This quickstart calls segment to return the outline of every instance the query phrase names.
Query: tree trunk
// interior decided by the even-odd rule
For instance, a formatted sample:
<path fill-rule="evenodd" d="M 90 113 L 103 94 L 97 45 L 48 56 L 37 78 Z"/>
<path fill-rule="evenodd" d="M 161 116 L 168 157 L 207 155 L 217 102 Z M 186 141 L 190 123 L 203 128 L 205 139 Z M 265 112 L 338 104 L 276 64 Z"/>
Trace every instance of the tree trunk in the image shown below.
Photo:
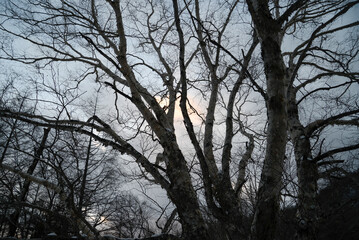
<path fill-rule="evenodd" d="M 296 157 L 297 162 L 298 180 L 299 189 L 298 200 L 298 218 L 297 234 L 296 239 L 303 240 L 317 240 L 317 220 L 318 206 L 316 198 L 317 194 L 317 180 L 318 172 L 316 164 L 310 157 L 306 158 L 303 154 L 298 154 L 298 158 Z"/>
<path fill-rule="evenodd" d="M 288 78 L 285 65 L 281 53 L 281 36 L 280 38 L 281 27 L 279 23 L 272 17 L 269 10 L 267 1 L 251 1 L 247 0 L 248 5 L 261 46 L 262 58 L 264 62 L 266 78 L 267 92 L 267 97 L 266 102 L 268 122 L 266 152 L 257 198 L 257 202 L 252 227 L 252 235 L 253 239 L 265 240 L 274 239 L 275 235 L 279 210 L 279 202 L 280 192 L 282 185 L 281 181 L 287 140 L 287 82 Z"/>
<path fill-rule="evenodd" d="M 192 185 L 191 178 L 183 155 L 174 141 L 172 147 L 168 153 L 167 174 L 171 182 L 168 192 L 169 197 L 176 206 L 182 227 L 184 239 L 191 239 L 195 240 L 206 239 L 210 239 L 199 205 L 197 196 L 195 191 Z"/>
<path fill-rule="evenodd" d="M 299 120 L 298 110 L 295 99 L 295 95 L 292 95 L 288 110 L 289 116 L 289 131 L 294 147 L 295 158 L 297 167 L 298 185 L 299 189 L 298 192 L 298 221 L 296 239 L 305 240 L 316 240 L 317 232 L 317 221 L 318 205 L 316 200 L 317 194 L 317 190 L 318 170 L 316 162 L 314 161 L 311 153 L 310 136 L 306 135 L 305 129 L 302 125 Z"/>

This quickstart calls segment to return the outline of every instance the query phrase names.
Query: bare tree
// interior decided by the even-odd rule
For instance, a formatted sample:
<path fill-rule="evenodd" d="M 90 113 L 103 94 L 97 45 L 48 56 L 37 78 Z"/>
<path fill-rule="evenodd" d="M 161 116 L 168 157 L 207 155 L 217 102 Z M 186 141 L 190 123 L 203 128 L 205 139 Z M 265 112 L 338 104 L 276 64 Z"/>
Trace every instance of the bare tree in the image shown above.
<path fill-rule="evenodd" d="M 280 1 L 273 1 L 272 6 L 274 10 L 270 11 L 270 5 L 265 1 L 247 1 L 252 19 L 260 41 L 267 82 L 267 100 L 268 121 L 267 152 L 261 179 L 263 182 L 259 189 L 256 214 L 254 217 L 252 234 L 258 239 L 274 239 L 273 227 L 261 223 L 271 223 L 270 219 L 275 219 L 278 211 L 278 198 L 281 185 L 281 180 L 286 139 L 286 123 L 293 143 L 297 165 L 298 184 L 299 192 L 298 198 L 299 220 L 297 235 L 298 239 L 316 239 L 316 232 L 318 217 L 318 211 L 316 202 L 318 174 L 318 167 L 324 164 L 338 163 L 338 161 L 332 161 L 320 163 L 320 161 L 337 153 L 358 149 L 358 142 L 349 145 L 330 150 L 323 154 L 321 148 L 317 157 L 313 158 L 313 151 L 318 148 L 318 144 L 312 144 L 310 139 L 317 138 L 314 133 L 318 127 L 322 129 L 330 125 L 342 124 L 356 126 L 359 121 L 352 119 L 342 119 L 348 116 L 356 118 L 358 111 L 358 100 L 357 95 L 347 94 L 358 81 L 357 69 L 352 68 L 358 53 L 356 42 L 351 42 L 349 48 L 337 48 L 337 52 L 328 50 L 326 44 L 331 45 L 324 40 L 337 32 L 358 26 L 358 21 L 337 26 L 333 24 L 359 2 L 344 1 L 326 2 L 297 1 L 292 4 L 282 13 Z M 347 98 L 348 102 L 345 108 L 331 106 L 332 114 L 320 116 L 318 120 L 311 122 L 305 128 L 300 120 L 298 106 L 303 100 L 321 91 L 333 91 L 341 87 L 338 94 L 329 99 Z M 280 47 L 286 34 L 297 36 L 298 29 L 312 24 L 313 30 L 304 34 L 308 34 L 308 38 L 300 42 L 293 52 L 281 53 Z M 310 84 L 314 84 L 314 88 L 303 94 L 297 94 Z M 307 76 L 300 71 L 308 66 L 313 76 Z M 323 77 L 333 82 L 323 86 L 319 79 Z M 277 125 L 270 134 L 270 124 Z M 323 17 L 324 12 L 330 12 L 333 14 Z M 288 63 L 284 64 L 287 60 L 282 56 L 288 56 Z M 274 148 L 270 147 L 271 142 L 275 144 Z M 273 114 L 273 121 L 271 124 L 271 114 Z M 304 114 L 308 110 L 303 107 Z M 275 95 L 271 96 L 271 89 Z M 269 153 L 272 148 L 275 152 Z M 338 56 L 343 56 L 340 61 Z M 273 141 L 269 139 L 274 136 Z M 280 131 L 278 127 L 283 127 Z M 269 159 L 274 156 L 273 160 Z"/>
<path fill-rule="evenodd" d="M 315 203 L 320 167 L 339 163 L 342 159 L 327 159 L 358 149 L 358 142 L 345 143 L 348 138 L 343 137 L 343 145 L 329 145 L 323 137 L 330 126 L 345 126 L 348 131 L 358 124 L 358 98 L 357 93 L 358 73 L 354 66 L 358 59 L 356 27 L 359 21 L 339 23 L 359 1 L 281 1 L 277 0 L 213 1 L 207 3 L 199 1 L 129 1 L 109 0 L 100 2 L 95 0 L 73 1 L 8 0 L 1 4 L 2 11 L 0 29 L 4 35 L 1 47 L 1 59 L 34 67 L 34 73 L 42 80 L 34 82 L 44 91 L 28 98 L 36 107 L 35 112 L 29 113 L 12 109 L 6 104 L 0 110 L 0 117 L 67 132 L 87 135 L 90 139 L 89 150 L 92 141 L 131 157 L 138 166 L 145 179 L 161 186 L 175 206 L 182 226 L 184 239 L 211 239 L 205 220 L 204 206 L 208 214 L 222 224 L 228 239 L 238 239 L 245 236 L 243 228 L 244 215 L 241 204 L 244 195 L 257 191 L 256 198 L 252 197 L 253 217 L 251 237 L 255 239 L 275 239 L 277 220 L 280 207 L 286 151 L 290 140 L 294 149 L 298 180 L 298 196 L 299 221 L 297 234 L 299 239 L 316 239 L 317 207 Z M 85 91 L 94 86 L 103 97 L 107 106 L 95 113 L 83 111 L 78 107 Z M 350 40 L 332 50 L 338 32 L 352 33 Z M 249 180 L 251 167 L 254 163 L 261 167 L 261 179 Z M 84 207 L 84 187 L 80 184 L 79 206 Z M 332 110 L 328 113 L 316 109 L 330 106 Z M 328 100 L 335 104 L 323 105 Z M 87 179 L 85 171 L 81 180 Z M 323 91 L 332 93 L 326 97 Z M 24 178 L 31 176 L 21 173 Z"/>

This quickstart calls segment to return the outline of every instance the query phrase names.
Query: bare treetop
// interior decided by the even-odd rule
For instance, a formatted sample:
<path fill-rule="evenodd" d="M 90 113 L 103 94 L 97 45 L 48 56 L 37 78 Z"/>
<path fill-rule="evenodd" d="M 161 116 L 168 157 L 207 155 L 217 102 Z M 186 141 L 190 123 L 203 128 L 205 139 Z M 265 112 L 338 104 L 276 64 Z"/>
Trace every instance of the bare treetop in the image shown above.
<path fill-rule="evenodd" d="M 176 209 L 163 229 L 167 229 L 178 213 L 183 239 L 212 239 L 208 223 L 219 224 L 228 239 L 237 239 L 249 236 L 253 239 L 275 239 L 281 205 L 291 203 L 298 209 L 296 231 L 297 239 L 316 239 L 319 220 L 319 207 L 316 200 L 319 180 L 339 173 L 334 170 L 354 161 L 359 144 L 357 137 L 359 105 L 358 86 L 358 20 L 352 17 L 359 1 L 309 1 L 305 0 L 289 1 L 274 0 L 218 1 L 158 1 L 146 0 L 128 1 L 6 0 L 0 4 L 1 59 L 18 77 L 3 76 L 4 81 L 0 104 L 0 118 L 17 121 L 6 125 L 7 141 L 9 146 L 19 122 L 63 132 L 78 133 L 89 138 L 88 150 L 94 145 L 98 148 L 111 149 L 123 155 L 123 162 L 129 162 L 135 173 L 143 181 L 161 186 Z M 50 181 L 37 180 L 12 165 L 12 159 L 6 159 L 6 147 L 4 147 L 1 167 L 55 191 Z M 80 225 L 98 235 L 97 229 L 85 220 L 86 213 L 76 214 Z M 11 104 L 15 98 L 22 99 L 32 109 L 28 111 Z M 81 210 L 87 178 L 83 177 L 79 205 Z M 349 134 L 334 135 L 339 128 Z M 28 89 L 26 96 L 20 89 Z"/>

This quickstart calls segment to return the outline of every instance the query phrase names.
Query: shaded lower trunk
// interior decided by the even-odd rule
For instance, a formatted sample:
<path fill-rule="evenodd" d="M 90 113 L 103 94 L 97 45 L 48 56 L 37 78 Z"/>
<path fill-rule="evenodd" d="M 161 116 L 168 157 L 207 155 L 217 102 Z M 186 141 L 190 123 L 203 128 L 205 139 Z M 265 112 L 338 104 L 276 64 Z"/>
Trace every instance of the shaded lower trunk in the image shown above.
<path fill-rule="evenodd" d="M 298 198 L 298 223 L 297 230 L 296 239 L 301 240 L 317 240 L 318 222 L 318 214 L 317 191 L 317 180 L 318 172 L 316 163 L 310 160 L 303 157 L 297 162 L 298 170 L 297 168 L 298 174 L 299 193 Z"/>
<path fill-rule="evenodd" d="M 196 199 L 191 197 L 191 195 L 187 195 L 182 187 L 178 188 L 169 194 L 173 202 L 177 206 L 178 213 L 182 227 L 182 236 L 184 239 L 199 240 L 209 240 L 211 239 L 208 233 L 208 230 L 205 224 L 203 217 Z"/>
<path fill-rule="evenodd" d="M 185 159 L 175 143 L 172 144 L 172 149 L 168 149 L 166 158 L 170 159 L 167 163 L 167 174 L 171 182 L 170 186 L 167 192 L 171 200 L 176 206 L 182 227 L 182 230 L 184 239 L 199 240 L 201 239 L 206 240 L 210 238 L 204 219 L 201 212 L 197 196 L 192 184 L 188 168 L 187 168 Z"/>
<path fill-rule="evenodd" d="M 263 184 L 260 188 L 258 192 L 257 203 L 254 218 L 252 224 L 252 239 L 262 240 L 267 239 L 275 239 L 275 234 L 278 220 L 279 206 L 279 195 L 281 183 L 280 177 L 273 177 L 262 174 L 261 179 L 269 179 L 267 183 Z"/>
<path fill-rule="evenodd" d="M 313 159 L 311 151 L 310 136 L 307 136 L 305 129 L 299 120 L 298 110 L 295 99 L 293 94 L 289 106 L 289 131 L 294 147 L 295 158 L 297 167 L 298 187 L 298 201 L 297 224 L 296 240 L 317 240 L 317 235 L 318 221 L 317 216 L 318 212 L 317 193 L 318 167 L 316 163 Z"/>
<path fill-rule="evenodd" d="M 228 239 L 231 240 L 239 239 L 244 237 L 242 218 L 239 201 L 237 195 L 235 191 L 228 181 L 223 181 L 221 190 L 217 193 L 218 197 L 217 197 L 220 204 L 225 214 L 225 219 L 226 220 L 222 221 L 223 227 L 226 231 Z"/>
<path fill-rule="evenodd" d="M 298 221 L 296 239 L 301 240 L 317 240 L 318 222 L 318 215 L 317 190 L 318 171 L 316 162 L 313 161 L 310 150 L 310 146 L 309 139 L 307 139 L 302 136 L 300 142 L 294 145 L 299 149 L 295 150 L 296 154 L 297 170 L 299 192 L 298 197 L 298 206 L 297 223 Z"/>

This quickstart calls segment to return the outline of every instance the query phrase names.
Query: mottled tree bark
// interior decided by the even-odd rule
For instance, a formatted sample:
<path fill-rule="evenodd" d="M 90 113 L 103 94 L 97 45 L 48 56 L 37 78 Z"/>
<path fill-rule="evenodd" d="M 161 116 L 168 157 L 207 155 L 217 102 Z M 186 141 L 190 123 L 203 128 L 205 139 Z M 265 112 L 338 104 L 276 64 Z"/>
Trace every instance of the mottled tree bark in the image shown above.
<path fill-rule="evenodd" d="M 307 133 L 305 127 L 300 122 L 298 112 L 298 107 L 295 99 L 295 95 L 291 94 L 288 106 L 288 115 L 289 113 L 288 125 L 289 133 L 294 146 L 294 151 L 297 168 L 298 184 L 298 206 L 297 222 L 298 220 L 296 239 L 305 240 L 315 240 L 317 235 L 317 221 L 318 205 L 316 200 L 317 192 L 318 169 L 311 152 L 310 137 Z"/>
<path fill-rule="evenodd" d="M 279 209 L 279 201 L 283 168 L 283 164 L 285 156 L 285 149 L 287 141 L 287 80 L 286 67 L 283 60 L 281 52 L 281 36 L 280 38 L 281 27 L 279 22 L 272 18 L 268 5 L 268 1 L 253 1 L 247 0 L 250 13 L 260 42 L 262 54 L 262 58 L 264 62 L 267 88 L 267 99 L 266 103 L 268 122 L 266 152 L 257 198 L 257 202 L 252 227 L 252 238 L 260 240 L 269 239 L 274 239 L 276 228 Z"/>
<path fill-rule="evenodd" d="M 190 175 L 184 158 L 181 152 L 179 150 L 176 152 L 171 151 L 169 158 L 171 160 L 167 166 L 167 173 L 171 183 L 168 190 L 168 194 L 173 203 L 176 205 L 182 226 L 184 239 L 191 239 L 195 240 L 206 239 L 210 239 L 205 224 L 199 205 L 198 201 L 197 196 L 193 188 Z"/>

